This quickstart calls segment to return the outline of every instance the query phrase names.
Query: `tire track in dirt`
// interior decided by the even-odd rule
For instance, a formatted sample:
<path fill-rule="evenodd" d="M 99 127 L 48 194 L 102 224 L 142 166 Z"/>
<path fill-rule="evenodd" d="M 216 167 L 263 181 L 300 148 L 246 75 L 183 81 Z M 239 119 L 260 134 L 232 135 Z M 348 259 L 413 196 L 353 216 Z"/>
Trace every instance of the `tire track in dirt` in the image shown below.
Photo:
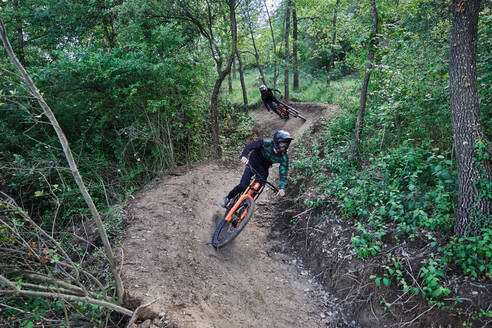
<path fill-rule="evenodd" d="M 235 162 L 225 161 L 214 161 L 181 168 L 138 192 L 133 199 L 126 203 L 127 222 L 120 252 L 122 260 L 122 276 L 126 291 L 126 303 L 136 305 L 158 300 L 141 312 L 142 319 L 152 319 L 164 313 L 171 323 L 168 327 L 198 327 L 202 328 L 253 327 L 347 327 L 347 321 L 335 300 L 321 288 L 295 258 L 287 254 L 274 251 L 282 248 L 281 241 L 269 237 L 273 196 L 266 191 L 257 202 L 257 210 L 246 228 L 232 243 L 217 251 L 210 244 L 211 236 L 224 211 L 216 204 L 239 180 L 243 168 Z M 270 137 L 274 131 L 283 128 L 298 137 L 314 122 L 322 118 L 330 118 L 338 109 L 330 105 L 302 103 L 293 103 L 309 120 L 305 123 L 299 119 L 281 120 L 274 114 L 260 108 L 250 113 L 257 122 L 257 133 L 262 137 Z M 278 179 L 278 164 L 271 169 L 271 181 Z M 135 327 L 148 326 L 149 321 L 143 325 L 135 323 Z"/>

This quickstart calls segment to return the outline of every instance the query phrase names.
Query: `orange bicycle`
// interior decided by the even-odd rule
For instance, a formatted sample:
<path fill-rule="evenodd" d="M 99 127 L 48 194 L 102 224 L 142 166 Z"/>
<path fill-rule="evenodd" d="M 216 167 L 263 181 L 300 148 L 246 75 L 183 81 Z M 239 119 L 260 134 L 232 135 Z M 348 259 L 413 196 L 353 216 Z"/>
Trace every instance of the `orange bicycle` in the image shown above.
<path fill-rule="evenodd" d="M 248 222 L 254 212 L 255 206 L 255 201 L 263 191 L 265 185 L 269 185 L 276 193 L 278 189 L 268 181 L 257 178 L 257 172 L 249 165 L 250 168 L 254 174 L 252 178 L 249 186 L 243 193 L 235 196 L 226 208 L 226 212 L 224 217 L 217 226 L 212 238 L 212 244 L 215 248 L 219 248 L 231 242 L 242 230 Z"/>

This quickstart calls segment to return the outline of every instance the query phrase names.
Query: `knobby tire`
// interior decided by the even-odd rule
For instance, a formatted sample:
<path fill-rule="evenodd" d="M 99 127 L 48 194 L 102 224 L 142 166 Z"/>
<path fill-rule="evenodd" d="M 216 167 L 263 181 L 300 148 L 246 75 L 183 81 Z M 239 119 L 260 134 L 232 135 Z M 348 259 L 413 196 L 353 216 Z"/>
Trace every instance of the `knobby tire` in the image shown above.
<path fill-rule="evenodd" d="M 217 227 L 212 239 L 212 244 L 215 248 L 219 248 L 224 246 L 232 241 L 243 229 L 248 222 L 251 217 L 253 213 L 255 208 L 255 204 L 253 200 L 249 198 L 247 198 L 242 201 L 241 205 L 237 208 L 235 212 L 239 212 L 243 206 L 247 206 L 247 214 L 242 220 L 237 227 L 233 227 L 233 225 L 231 222 L 227 222 L 225 219 L 229 211 L 227 211 L 223 218 Z M 232 218 L 234 219 L 237 213 L 233 213 Z"/>
<path fill-rule="evenodd" d="M 308 120 L 303 116 L 296 110 L 290 106 L 286 104 L 282 103 L 284 106 L 287 112 L 292 115 L 292 116 L 296 118 L 298 117 L 305 121 Z"/>

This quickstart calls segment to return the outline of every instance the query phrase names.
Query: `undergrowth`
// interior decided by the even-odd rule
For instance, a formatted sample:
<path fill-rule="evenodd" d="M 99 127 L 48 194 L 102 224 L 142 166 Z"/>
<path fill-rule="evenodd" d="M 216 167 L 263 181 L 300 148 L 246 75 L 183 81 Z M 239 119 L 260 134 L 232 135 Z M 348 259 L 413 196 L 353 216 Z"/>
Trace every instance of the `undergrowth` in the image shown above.
<path fill-rule="evenodd" d="M 316 189 L 303 199 L 306 206 L 316 209 L 326 216 L 334 212 L 353 223 L 352 246 L 357 257 L 364 260 L 374 257 L 381 257 L 380 265 L 371 276 L 376 285 L 395 287 L 403 292 L 402 296 L 409 294 L 419 295 L 440 309 L 462 313 L 459 294 L 453 294 L 447 283 L 450 276 L 457 275 L 463 279 L 473 279 L 479 282 L 490 282 L 492 274 L 492 227 L 486 223 L 478 236 L 457 238 L 453 236 L 455 205 L 457 201 L 457 172 L 450 150 L 435 148 L 432 140 L 417 142 L 413 140 L 404 141 L 398 146 L 364 153 L 365 160 L 358 162 L 348 160 L 353 114 L 348 114 L 325 125 L 323 132 L 317 135 L 311 146 L 298 145 L 298 158 L 292 162 L 293 169 L 292 181 L 299 186 L 300 194 L 314 184 Z M 394 253 L 395 246 L 411 246 L 422 251 L 423 258 L 419 259 L 417 273 L 398 254 Z M 469 320 L 465 324 L 481 316 L 492 317 L 492 310 L 480 307 L 477 311 L 465 313 Z M 382 299 L 381 305 L 387 310 L 391 308 L 391 302 Z M 482 188 L 482 197 L 489 197 L 490 192 Z M 366 150 L 372 146 L 368 141 L 365 145 Z M 333 198 L 337 205 L 333 208 Z"/>

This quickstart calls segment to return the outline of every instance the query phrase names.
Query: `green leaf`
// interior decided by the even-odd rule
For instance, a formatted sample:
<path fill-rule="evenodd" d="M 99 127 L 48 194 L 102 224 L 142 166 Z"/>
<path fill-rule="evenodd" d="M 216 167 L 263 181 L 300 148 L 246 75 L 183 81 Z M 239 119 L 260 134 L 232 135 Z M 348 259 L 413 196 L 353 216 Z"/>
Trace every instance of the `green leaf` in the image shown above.
<path fill-rule="evenodd" d="M 391 282 L 391 280 L 387 278 L 383 278 L 383 284 L 388 287 L 390 286 Z"/>
<path fill-rule="evenodd" d="M 33 328 L 34 327 L 34 323 L 31 321 L 24 321 L 23 323 L 22 321 L 21 327 L 29 328 Z"/>
<path fill-rule="evenodd" d="M 440 296 L 442 292 L 441 289 L 442 288 L 437 288 L 439 289 L 435 289 L 432 293 L 432 296 L 435 297 L 436 297 Z"/>

